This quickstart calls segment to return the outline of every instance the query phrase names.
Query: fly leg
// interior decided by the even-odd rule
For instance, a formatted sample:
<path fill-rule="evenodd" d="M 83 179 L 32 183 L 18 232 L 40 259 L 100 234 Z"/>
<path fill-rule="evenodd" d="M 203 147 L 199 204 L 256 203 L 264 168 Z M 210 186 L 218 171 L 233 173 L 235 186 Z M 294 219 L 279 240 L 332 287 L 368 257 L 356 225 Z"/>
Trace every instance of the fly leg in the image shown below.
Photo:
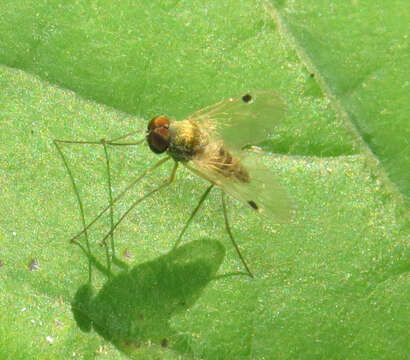
<path fill-rule="evenodd" d="M 191 214 L 187 222 L 181 232 L 173 248 L 174 249 L 176 249 L 180 243 L 182 238 L 182 237 L 193 219 L 196 214 L 200 208 L 207 197 L 214 186 L 214 184 L 211 184 L 206 190 L 202 196 L 201 197 L 196 207 Z"/>
<path fill-rule="evenodd" d="M 222 190 L 222 204 L 225 222 L 226 229 L 234 247 L 239 257 L 245 268 L 248 275 L 253 278 L 254 276 L 247 265 L 247 264 L 239 249 L 239 248 L 232 234 L 229 223 L 227 213 L 225 201 L 225 194 Z M 183 165 L 188 168 L 192 172 L 197 175 L 211 182 L 212 184 L 207 190 L 202 197 L 197 207 L 191 215 L 191 216 L 180 235 L 174 248 L 178 245 L 179 241 L 190 222 L 197 211 L 213 186 L 218 184 L 212 179 L 202 172 L 186 163 Z"/>
<path fill-rule="evenodd" d="M 225 199 L 225 194 L 222 190 L 222 197 L 221 195 L 223 211 L 225 222 L 226 229 L 228 234 L 237 253 L 249 276 L 253 278 L 254 276 L 250 270 L 244 258 L 241 253 L 237 244 L 232 234 L 229 223 L 228 218 Z"/>
<path fill-rule="evenodd" d="M 130 206 L 113 226 L 112 226 L 110 231 L 106 234 L 102 240 L 103 244 L 111 235 L 118 226 L 124 219 L 138 204 L 158 191 L 165 187 L 170 185 L 174 180 L 175 178 L 175 174 L 178 167 L 178 162 L 175 162 L 172 171 L 170 178 L 165 182 L 149 192 L 137 200 L 133 202 L 131 206 Z"/>
<path fill-rule="evenodd" d="M 112 192 L 111 172 L 110 163 L 110 159 L 107 146 L 107 142 L 102 138 L 101 142 L 103 146 L 106 163 L 107 181 L 108 192 L 109 208 L 110 229 L 113 229 L 114 223 L 114 208 Z M 104 242 L 105 251 L 106 255 L 106 260 L 108 273 L 111 274 L 111 264 L 112 262 L 122 269 L 127 269 L 127 264 L 122 261 L 116 256 L 115 252 L 114 237 L 113 231 L 110 236 L 110 242 L 111 252 L 107 244 L 108 243 Z"/>
<path fill-rule="evenodd" d="M 115 251 L 113 234 L 115 227 L 119 224 L 114 224 L 114 203 L 119 200 L 144 177 L 159 167 L 164 163 L 170 159 L 170 157 L 163 158 L 135 179 L 114 199 L 112 193 L 110 165 L 110 159 L 108 153 L 108 146 L 125 146 L 138 145 L 144 142 L 145 139 L 135 142 L 128 142 L 122 141 L 128 137 L 136 134 L 140 132 L 134 132 L 114 139 L 108 140 L 103 139 L 99 141 L 81 141 L 63 140 L 55 139 L 54 144 L 63 162 L 65 168 L 69 176 L 72 187 L 79 207 L 81 223 L 84 229 L 70 240 L 71 242 L 78 246 L 88 258 L 88 276 L 90 283 L 92 278 L 92 264 L 109 278 L 111 275 L 111 262 L 123 268 L 127 266 L 115 257 Z M 109 203 L 90 223 L 86 224 L 83 201 L 82 201 L 78 187 L 75 181 L 73 173 L 63 152 L 62 147 L 64 144 L 102 145 L 104 149 L 108 188 L 108 193 Z M 104 242 L 106 255 L 106 266 L 100 263 L 91 252 L 88 229 L 109 209 L 110 227 L 110 233 L 109 231 L 111 250 Z M 85 243 L 78 242 L 77 238 L 84 234 Z M 142 199 L 138 200 L 137 204 L 151 194 L 160 189 L 156 189 Z M 177 169 L 174 168 L 173 175 Z M 124 214 L 120 221 L 126 216 Z"/>
<path fill-rule="evenodd" d="M 138 177 L 131 182 L 117 197 L 113 199 L 113 204 L 115 203 L 122 198 L 125 194 L 127 192 L 133 187 L 144 177 L 159 167 L 164 163 L 170 159 L 169 155 L 168 157 L 162 159 L 157 162 L 156 164 L 145 171 Z M 74 242 L 90 228 L 105 212 L 109 210 L 111 205 L 109 204 L 102 210 L 100 212 L 94 219 L 83 228 L 83 230 L 78 233 L 73 237 L 71 238 L 70 242 Z"/>
<path fill-rule="evenodd" d="M 77 143 L 88 144 L 100 144 L 97 142 L 79 142 L 75 141 L 73 142 L 62 140 L 54 140 L 54 144 L 62 160 L 70 179 L 77 202 L 79 206 L 80 214 L 81 221 L 84 229 L 85 245 L 78 242 L 73 242 L 81 249 L 88 259 L 88 280 L 90 284 L 92 280 L 92 265 L 93 265 L 108 277 L 110 277 L 110 266 L 106 267 L 99 262 L 92 253 L 85 219 L 84 208 L 82 200 L 76 183 L 72 172 L 65 157 L 60 145 L 62 143 L 72 143 L 79 144 Z"/>

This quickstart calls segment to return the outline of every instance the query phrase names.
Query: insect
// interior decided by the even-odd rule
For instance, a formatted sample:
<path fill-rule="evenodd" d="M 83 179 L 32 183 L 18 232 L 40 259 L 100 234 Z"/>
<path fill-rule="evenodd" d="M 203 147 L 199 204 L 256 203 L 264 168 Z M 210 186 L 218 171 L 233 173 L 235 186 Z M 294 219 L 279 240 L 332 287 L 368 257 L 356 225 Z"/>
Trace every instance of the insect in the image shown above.
<path fill-rule="evenodd" d="M 146 175 L 170 160 L 174 160 L 174 166 L 171 175 L 167 181 L 135 201 L 116 223 L 112 222 L 111 230 L 105 235 L 103 242 L 112 235 L 115 229 L 133 208 L 145 199 L 173 182 L 180 163 L 195 174 L 211 183 L 196 205 L 175 243 L 174 248 L 179 245 L 186 230 L 214 186 L 222 189 L 222 206 L 226 230 L 239 257 L 248 275 L 253 276 L 232 234 L 227 214 L 225 196 L 227 194 L 243 202 L 258 214 L 281 221 L 287 220 L 291 212 L 290 202 L 286 193 L 280 187 L 273 173 L 260 163 L 258 154 L 252 151 L 252 146 L 266 139 L 285 115 L 285 107 L 279 95 L 272 91 L 255 91 L 251 93 L 218 102 L 194 113 L 183 120 L 178 121 L 163 115 L 155 117 L 148 123 L 146 139 L 151 150 L 157 154 L 167 155 L 143 173 L 115 198 L 110 194 L 110 204 L 100 212 L 94 220 L 87 224 L 83 216 L 83 230 L 72 238 L 73 242 L 82 235 L 108 210 L 113 211 L 113 204 Z M 103 145 L 107 155 L 107 145 L 133 145 L 142 143 L 125 143 L 121 141 L 133 133 L 120 138 L 91 142 L 58 140 L 54 141 L 69 171 L 60 147 L 60 143 L 98 143 Z M 72 175 L 70 175 L 78 200 L 79 198 Z"/>

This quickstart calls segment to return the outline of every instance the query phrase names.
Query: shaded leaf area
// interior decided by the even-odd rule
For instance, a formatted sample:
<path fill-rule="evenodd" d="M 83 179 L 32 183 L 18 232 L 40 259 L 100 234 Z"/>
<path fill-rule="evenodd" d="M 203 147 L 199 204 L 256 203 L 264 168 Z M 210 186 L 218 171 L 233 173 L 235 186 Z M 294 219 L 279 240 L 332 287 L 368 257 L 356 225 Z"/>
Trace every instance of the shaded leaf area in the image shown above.
<path fill-rule="evenodd" d="M 84 287 L 83 304 L 94 304 L 81 323 L 83 330 L 108 315 L 103 310 L 117 309 L 113 298 L 158 278 L 188 289 L 180 293 L 167 287 L 150 289 L 154 304 L 162 304 L 155 292 L 161 290 L 175 299 L 187 298 L 187 308 L 165 307 L 158 321 L 138 320 L 138 310 L 154 311 L 141 299 L 121 329 L 96 329 L 84 334 L 73 319 L 70 305 L 87 279 L 87 260 L 83 253 L 67 241 L 81 229 L 77 205 L 66 172 L 52 143 L 52 138 L 91 139 L 111 138 L 145 127 L 145 122 L 82 99 L 69 92 L 51 86 L 22 72 L 2 68 L 1 81 L 5 96 L 1 98 L 1 117 L 4 130 L 1 134 L 0 178 L 2 187 L 1 224 L 2 237 L 0 279 L 2 289 L 0 319 L 1 355 L 24 359 L 41 358 L 93 357 L 99 354 L 111 359 L 126 358 L 110 342 L 114 334 L 141 333 L 155 338 L 155 343 L 143 342 L 133 356 L 163 353 L 173 359 L 180 355 L 208 358 L 327 358 L 336 351 L 342 358 L 358 356 L 371 359 L 406 358 L 408 352 L 406 335 L 408 307 L 408 232 L 401 222 L 400 208 L 361 154 L 328 158 L 266 155 L 261 160 L 274 172 L 296 204 L 297 214 L 290 224 L 276 225 L 255 216 L 251 210 L 232 200 L 228 203 L 234 234 L 256 278 L 251 281 L 242 277 L 223 278 L 207 283 L 207 277 L 201 278 L 197 289 L 188 279 L 172 279 L 172 272 L 164 274 L 167 257 L 157 258 L 169 251 L 207 184 L 183 170 L 177 173 L 177 181 L 168 190 L 142 202 L 116 231 L 117 256 L 136 269 L 136 277 L 140 282 L 128 282 L 126 274 L 118 275 L 120 284 L 111 285 L 102 277 L 94 278 L 92 291 Z M 108 203 L 107 180 L 102 146 L 67 146 L 63 149 L 73 169 L 85 207 L 86 220 L 90 220 Z M 225 232 L 218 190 L 212 191 L 198 217 L 187 231 L 184 241 L 192 241 L 207 237 L 222 242 L 227 251 L 218 274 L 243 270 Z M 119 192 L 134 178 L 158 159 L 146 146 L 110 149 L 114 195 Z M 165 165 L 143 181 L 116 208 L 115 216 L 126 210 L 132 200 L 141 196 L 169 176 L 172 166 Z M 106 259 L 100 238 L 111 228 L 106 216 L 89 233 L 94 255 L 102 262 Z M 185 255 L 189 264 L 197 261 L 200 250 L 194 246 Z M 199 255 L 206 260 L 213 251 L 211 246 Z M 37 259 L 38 271 L 29 271 L 32 260 Z M 166 351 L 161 344 L 165 337 L 169 343 Z M 124 302 L 132 307 L 136 304 L 129 298 Z M 198 263 L 191 273 L 201 272 Z M 155 269 L 152 275 L 147 269 Z"/>
<path fill-rule="evenodd" d="M 276 25 L 263 4 L 245 1 L 225 2 L 180 1 L 176 2 L 126 2 L 119 4 L 105 0 L 89 3 L 25 2 L 23 6 L 8 2 L 2 9 L 0 60 L 3 64 L 35 74 L 52 83 L 72 90 L 83 97 L 147 119 L 163 113 L 180 119 L 201 108 L 231 96 L 236 96 L 251 90 L 276 90 L 288 103 L 288 119 L 277 129 L 274 137 L 263 145 L 268 151 L 306 155 L 331 156 L 356 153 L 358 149 L 349 132 L 330 106 L 329 102 L 287 42 L 276 30 Z"/>
<path fill-rule="evenodd" d="M 219 242 L 204 240 L 187 244 L 167 254 L 152 261 L 135 266 L 129 271 L 123 271 L 105 283 L 99 292 L 93 297 L 93 290 L 90 284 L 84 285 L 77 290 L 72 305 L 74 317 L 80 329 L 88 333 L 92 326 L 102 337 L 133 358 L 143 358 L 156 354 L 163 357 L 167 352 L 172 351 L 189 357 L 192 352 L 189 345 L 191 340 L 189 335 L 181 336 L 172 329 L 169 324 L 171 317 L 179 313 L 185 313 L 196 302 L 205 286 L 213 279 L 224 257 L 225 250 Z"/>
<path fill-rule="evenodd" d="M 383 1 L 330 1 L 325 4 L 314 0 L 304 1 L 289 0 L 284 7 L 280 8 L 279 13 L 290 34 L 295 40 L 303 59 L 312 64 L 322 82 L 342 105 L 363 138 L 375 155 L 382 163 L 392 180 L 407 199 L 410 200 L 410 183 L 407 178 L 410 171 L 410 157 L 408 116 L 410 108 L 408 99 L 410 75 L 408 70 L 410 66 L 410 54 L 408 46 L 408 24 L 410 20 L 410 3 L 404 0 L 397 0 L 387 3 Z"/>

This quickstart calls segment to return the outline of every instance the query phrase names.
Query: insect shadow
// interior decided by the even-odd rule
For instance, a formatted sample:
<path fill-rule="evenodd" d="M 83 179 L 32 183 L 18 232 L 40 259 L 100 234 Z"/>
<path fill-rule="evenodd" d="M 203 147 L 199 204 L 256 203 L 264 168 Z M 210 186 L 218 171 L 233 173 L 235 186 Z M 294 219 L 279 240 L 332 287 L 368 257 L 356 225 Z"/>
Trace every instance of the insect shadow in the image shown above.
<path fill-rule="evenodd" d="M 216 274 L 225 256 L 225 250 L 221 243 L 215 240 L 203 239 L 185 244 L 156 259 L 135 266 L 128 270 L 124 270 L 109 279 L 95 295 L 90 282 L 78 288 L 72 303 L 72 309 L 74 317 L 81 330 L 89 332 L 92 328 L 100 335 L 130 357 L 143 357 L 145 352 L 151 356 L 164 354 L 164 352 L 174 352 L 187 355 L 191 353 L 189 336 L 179 334 L 170 327 L 170 319 L 177 314 L 187 311 L 197 300 L 210 281 L 217 278 Z"/>
<path fill-rule="evenodd" d="M 93 329 L 101 336 L 123 352 L 132 357 L 144 358 L 151 357 L 156 354 L 160 357 L 166 351 L 176 352 L 180 354 L 190 354 L 190 338 L 186 335 L 180 335 L 169 326 L 170 319 L 177 314 L 188 310 L 197 300 L 210 281 L 223 277 L 248 274 L 244 272 L 238 272 L 215 276 L 225 256 L 225 249 L 219 241 L 206 239 L 199 240 L 173 247 L 170 252 L 151 261 L 131 267 L 116 256 L 114 240 L 114 231 L 116 227 L 132 209 L 142 201 L 169 184 L 169 180 L 135 201 L 116 223 L 114 219 L 114 203 L 146 175 L 161 166 L 169 157 L 162 159 L 135 179 L 115 199 L 111 191 L 110 159 L 107 146 L 137 145 L 141 142 L 122 143 L 121 139 L 127 136 L 108 141 L 103 140 L 94 142 L 66 141 L 70 144 L 92 144 L 103 146 L 105 156 L 109 204 L 87 225 L 82 199 L 72 171 L 61 147 L 65 140 L 55 140 L 55 144 L 70 178 L 80 211 L 83 230 L 71 239 L 72 243 L 80 248 L 88 260 L 89 268 L 89 281 L 77 290 L 72 303 L 72 310 L 76 323 L 82 331 L 89 332 Z M 109 216 L 110 229 L 101 242 L 105 249 L 106 257 L 105 265 L 92 253 L 93 245 L 88 237 L 90 229 L 106 212 Z M 106 280 L 97 292 L 92 283 L 92 268 L 106 276 Z M 181 233 L 177 241 L 179 243 L 187 227 L 212 187 L 210 186 L 201 199 Z M 170 180 L 177 170 L 175 165 Z"/>
<path fill-rule="evenodd" d="M 284 118 L 286 106 L 279 95 L 272 91 L 256 91 L 221 101 L 202 109 L 179 121 L 162 115 L 155 117 L 149 122 L 145 139 L 135 142 L 128 140 L 139 132 L 131 133 L 111 140 L 89 141 L 53 140 L 70 178 L 80 211 L 82 230 L 70 240 L 79 247 L 88 258 L 89 266 L 89 282 L 77 291 L 73 304 L 73 313 L 80 328 L 88 332 L 93 328 L 102 336 L 126 353 L 132 353 L 131 349 L 140 348 L 142 343 L 156 344 L 159 348 L 172 347 L 180 352 L 189 352 L 188 342 L 175 334 L 169 326 L 171 316 L 187 309 L 193 304 L 209 281 L 214 278 L 224 257 L 225 251 L 220 243 L 209 240 L 197 241 L 181 246 L 183 235 L 213 188 L 218 186 L 222 191 L 222 207 L 226 231 L 246 272 L 225 275 L 242 275 L 253 276 L 233 236 L 229 223 L 225 198 L 225 193 L 249 206 L 256 214 L 281 221 L 289 220 L 292 208 L 288 197 L 271 171 L 258 161 L 257 152 L 251 150 L 251 145 L 261 142 L 275 130 L 276 125 Z M 173 183 L 179 164 L 210 183 L 182 229 L 173 248 L 168 254 L 130 269 L 115 255 L 114 232 L 118 226 L 138 204 Z M 103 147 L 106 166 L 108 205 L 90 222 L 86 221 L 84 206 L 73 174 L 61 146 L 69 144 L 97 145 Z M 110 158 L 108 147 L 139 145 L 146 140 L 153 153 L 166 155 L 137 177 L 114 198 L 112 191 Z M 169 160 L 175 161 L 168 179 L 133 201 L 126 211 L 118 215 L 114 213 L 114 208 L 123 197 L 147 175 L 153 172 Z M 93 255 L 89 234 L 91 227 L 105 214 L 109 215 L 110 229 L 103 237 L 100 243 L 105 247 L 106 267 Z M 95 296 L 91 283 L 93 266 L 109 278 Z M 122 271 L 115 273 L 112 265 L 118 266 Z"/>

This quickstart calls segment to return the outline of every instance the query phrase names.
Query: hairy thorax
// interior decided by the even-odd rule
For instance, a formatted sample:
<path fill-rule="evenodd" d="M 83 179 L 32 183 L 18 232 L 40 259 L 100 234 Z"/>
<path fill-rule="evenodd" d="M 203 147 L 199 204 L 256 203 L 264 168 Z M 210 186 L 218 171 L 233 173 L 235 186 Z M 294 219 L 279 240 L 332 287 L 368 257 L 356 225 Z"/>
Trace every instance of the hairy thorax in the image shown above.
<path fill-rule="evenodd" d="M 178 161 L 190 161 L 194 156 L 198 156 L 209 142 L 208 135 L 203 131 L 199 127 L 195 122 L 188 120 L 184 120 L 182 121 L 175 121 L 171 123 L 169 129 L 171 137 L 170 145 L 168 151 L 173 158 Z"/>

